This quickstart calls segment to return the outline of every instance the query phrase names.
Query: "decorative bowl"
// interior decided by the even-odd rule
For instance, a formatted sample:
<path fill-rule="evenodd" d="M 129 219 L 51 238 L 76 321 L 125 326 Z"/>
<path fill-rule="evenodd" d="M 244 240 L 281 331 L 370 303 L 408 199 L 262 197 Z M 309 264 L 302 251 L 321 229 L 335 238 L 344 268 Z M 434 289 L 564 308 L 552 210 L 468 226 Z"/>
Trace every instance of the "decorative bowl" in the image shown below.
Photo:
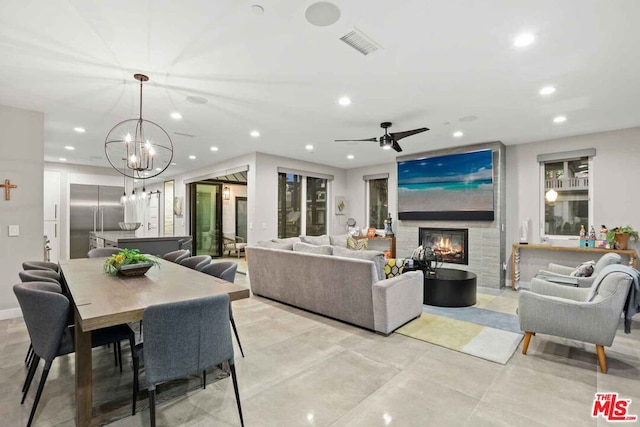
<path fill-rule="evenodd" d="M 132 231 L 136 230 L 141 226 L 141 222 L 119 222 L 119 226 L 121 230 L 128 231 Z"/>
<path fill-rule="evenodd" d="M 119 273 L 127 277 L 140 276 L 144 275 L 152 266 L 152 263 L 140 263 L 136 264 L 122 265 L 119 270 Z"/>

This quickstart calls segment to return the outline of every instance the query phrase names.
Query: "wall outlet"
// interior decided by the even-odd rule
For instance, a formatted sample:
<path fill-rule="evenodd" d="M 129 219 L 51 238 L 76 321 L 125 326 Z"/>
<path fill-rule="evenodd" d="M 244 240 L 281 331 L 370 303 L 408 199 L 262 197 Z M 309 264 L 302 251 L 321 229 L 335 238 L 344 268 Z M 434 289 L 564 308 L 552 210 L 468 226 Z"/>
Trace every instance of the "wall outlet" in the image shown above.
<path fill-rule="evenodd" d="M 19 236 L 19 225 L 9 225 L 8 230 L 8 236 L 10 237 L 14 237 Z"/>

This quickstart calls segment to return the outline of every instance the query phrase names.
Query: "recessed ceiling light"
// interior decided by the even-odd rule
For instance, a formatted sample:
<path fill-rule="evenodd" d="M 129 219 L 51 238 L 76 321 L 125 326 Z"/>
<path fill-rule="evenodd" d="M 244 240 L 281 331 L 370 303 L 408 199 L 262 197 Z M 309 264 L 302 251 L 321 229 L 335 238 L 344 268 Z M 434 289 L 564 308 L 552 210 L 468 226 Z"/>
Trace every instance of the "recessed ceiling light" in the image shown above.
<path fill-rule="evenodd" d="M 196 159 L 196 156 L 194 155 L 189 155 L 189 159 L 194 160 Z"/>
<path fill-rule="evenodd" d="M 75 127 L 73 130 L 78 133 L 85 133 L 86 131 L 86 129 L 81 127 Z"/>
<path fill-rule="evenodd" d="M 347 159 L 351 160 L 354 159 L 354 155 L 350 154 L 348 156 L 347 154 Z"/>
<path fill-rule="evenodd" d="M 453 134 L 454 137 L 459 138 L 463 136 L 465 134 L 461 131 L 455 131 Z"/>
<path fill-rule="evenodd" d="M 219 148 L 215 146 L 211 146 L 213 147 L 210 147 L 210 150 L 215 152 L 216 151 L 220 150 L 219 149 Z"/>
<path fill-rule="evenodd" d="M 306 150 L 308 151 L 312 151 L 314 148 L 314 146 L 310 144 L 307 144 L 305 147 Z"/>
<path fill-rule="evenodd" d="M 176 166 L 178 164 L 174 162 L 173 162 L 169 164 L 172 166 Z"/>
<path fill-rule="evenodd" d="M 545 86 L 547 87 L 543 87 L 539 92 L 540 95 L 548 95 L 553 94 L 556 90 L 556 88 L 552 86 Z"/>
<path fill-rule="evenodd" d="M 525 47 L 531 45 L 535 40 L 535 35 L 531 33 L 522 33 L 515 37 L 513 45 L 516 47 Z"/>
<path fill-rule="evenodd" d="M 158 168 L 160 167 L 154 169 L 157 171 L 162 171 L 162 168 Z"/>
<path fill-rule="evenodd" d="M 264 9 L 262 6 L 258 5 L 251 5 L 250 8 L 253 14 L 259 16 L 263 15 L 264 13 Z"/>
<path fill-rule="evenodd" d="M 252 130 L 250 133 L 251 136 L 255 138 L 259 137 L 260 136 L 260 132 L 256 130 Z"/>
<path fill-rule="evenodd" d="M 64 162 L 68 160 L 65 158 L 59 158 L 59 162 L 60 161 Z"/>
<path fill-rule="evenodd" d="M 67 150 L 71 150 L 69 151 L 75 150 L 75 147 L 71 146 L 66 146 L 64 148 Z"/>
<path fill-rule="evenodd" d="M 339 20 L 341 13 L 339 8 L 333 4 L 328 2 L 316 2 L 308 7 L 305 12 L 305 16 L 308 22 L 315 26 L 325 27 L 333 24 Z"/>
<path fill-rule="evenodd" d="M 174 112 L 170 115 L 172 119 L 178 120 L 182 119 L 182 115 L 178 112 Z"/>
<path fill-rule="evenodd" d="M 566 121 L 567 120 L 566 116 L 556 116 L 553 120 L 554 123 L 562 123 Z"/>
<path fill-rule="evenodd" d="M 351 100 L 349 97 L 345 96 L 344 96 L 340 98 L 339 97 L 338 103 L 342 106 L 347 106 L 351 104 Z"/>

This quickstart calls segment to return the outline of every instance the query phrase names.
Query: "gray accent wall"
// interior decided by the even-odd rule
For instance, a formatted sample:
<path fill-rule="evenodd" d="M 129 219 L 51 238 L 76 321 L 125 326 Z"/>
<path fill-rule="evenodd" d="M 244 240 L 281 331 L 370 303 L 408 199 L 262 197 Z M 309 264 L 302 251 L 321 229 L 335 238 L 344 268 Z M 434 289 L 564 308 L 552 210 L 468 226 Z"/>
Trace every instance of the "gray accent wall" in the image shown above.
<path fill-rule="evenodd" d="M 43 260 L 43 183 L 44 145 L 43 135 L 44 125 L 44 117 L 42 113 L 3 106 L 0 106 L 0 181 L 7 179 L 19 187 L 11 190 L 11 200 L 5 200 L 4 188 L 0 188 L 0 276 L 2 280 L 0 287 L 0 318 L 15 317 L 20 315 L 17 301 L 13 293 L 12 286 L 20 281 L 17 273 L 22 270 L 21 263 L 28 260 Z M 19 225 L 19 237 L 8 237 L 8 225 Z"/>

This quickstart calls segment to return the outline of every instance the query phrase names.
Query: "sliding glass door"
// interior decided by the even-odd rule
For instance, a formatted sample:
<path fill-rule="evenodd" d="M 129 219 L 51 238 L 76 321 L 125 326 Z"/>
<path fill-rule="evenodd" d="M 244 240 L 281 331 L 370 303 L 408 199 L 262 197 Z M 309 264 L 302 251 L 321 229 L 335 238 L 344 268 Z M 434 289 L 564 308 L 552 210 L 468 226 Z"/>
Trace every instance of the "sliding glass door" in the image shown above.
<path fill-rule="evenodd" d="M 194 183 L 189 185 L 190 197 L 190 208 L 191 216 L 190 220 L 192 236 L 193 236 L 192 249 L 193 255 L 209 255 L 213 257 L 217 257 L 221 256 L 222 250 L 222 184 L 217 184 Z"/>

